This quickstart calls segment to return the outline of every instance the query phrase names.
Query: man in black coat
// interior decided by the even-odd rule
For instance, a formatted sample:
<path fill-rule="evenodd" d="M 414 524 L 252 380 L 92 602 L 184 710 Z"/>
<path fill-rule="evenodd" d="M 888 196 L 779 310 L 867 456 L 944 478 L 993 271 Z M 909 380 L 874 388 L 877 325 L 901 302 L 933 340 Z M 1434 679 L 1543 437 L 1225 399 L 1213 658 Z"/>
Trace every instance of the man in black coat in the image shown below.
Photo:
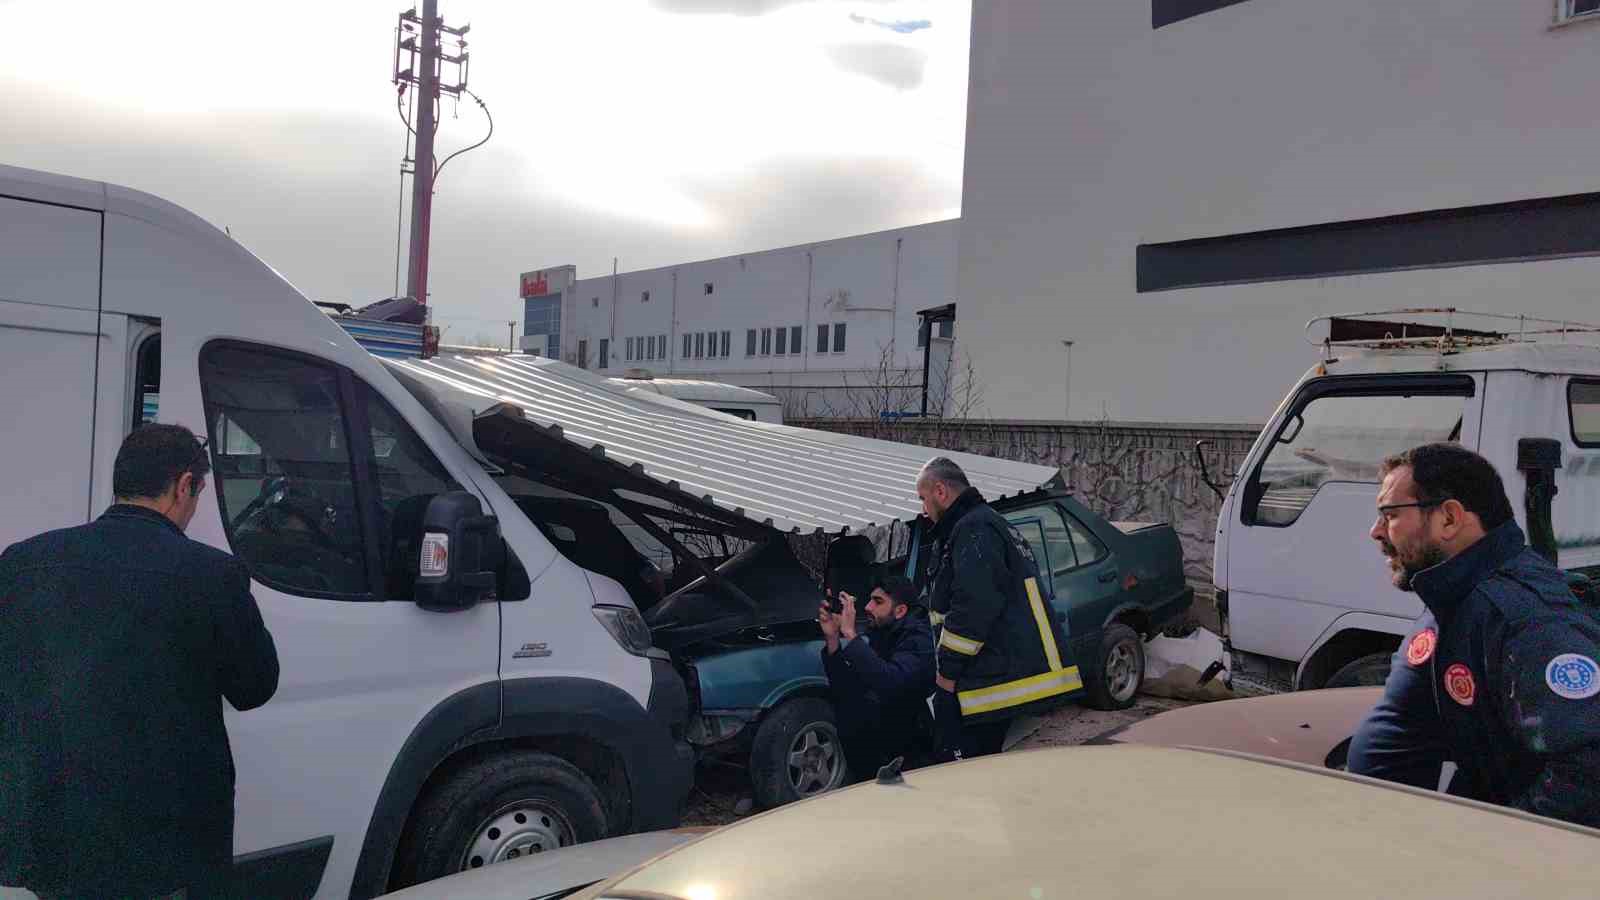
<path fill-rule="evenodd" d="M 146 425 L 129 436 L 117 453 L 113 479 L 117 503 L 88 525 L 49 532 L 11 546 L 0 557 L 0 658 L 7 661 L 0 694 L 0 883 L 25 886 L 44 898 L 206 896 L 226 891 L 233 850 L 234 771 L 221 700 L 243 711 L 264 705 L 276 690 L 279 672 L 276 648 L 250 592 L 250 575 L 241 561 L 182 535 L 198 506 L 210 467 L 204 443 L 180 425 Z"/>
<path fill-rule="evenodd" d="M 854 779 L 871 778 L 885 763 L 902 756 L 913 766 L 923 754 L 929 714 L 926 699 L 933 689 L 935 648 L 927 614 L 915 607 L 916 589 L 908 579 L 890 576 L 880 580 L 873 588 L 865 609 L 872 626 L 864 636 L 857 633 L 856 599 L 848 593 L 840 594 L 841 612 L 833 615 L 825 605 L 818 612 L 824 636 L 823 663 L 828 679 L 844 752 Z"/>

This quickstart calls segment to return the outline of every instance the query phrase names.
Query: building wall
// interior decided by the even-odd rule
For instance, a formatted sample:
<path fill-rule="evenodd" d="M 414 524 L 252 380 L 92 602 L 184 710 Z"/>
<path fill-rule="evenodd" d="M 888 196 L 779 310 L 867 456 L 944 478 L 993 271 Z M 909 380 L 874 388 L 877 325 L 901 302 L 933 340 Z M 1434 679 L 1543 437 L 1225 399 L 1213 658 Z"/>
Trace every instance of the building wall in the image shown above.
<path fill-rule="evenodd" d="M 1600 191 L 1600 176 L 1587 149 L 1600 145 L 1600 119 L 1587 99 L 1600 55 L 1600 21 L 1552 27 L 1553 0 L 1243 0 L 1157 28 L 1152 23 L 1164 0 L 992 0 L 974 5 L 962 225 L 958 252 L 961 343 L 984 383 L 990 415 L 1021 418 L 1098 417 L 1147 421 L 1262 421 L 1316 355 L 1301 337 L 1307 319 L 1336 312 L 1443 305 L 1584 320 L 1599 320 L 1600 261 L 1587 256 L 1139 292 L 1140 245 Z M 1072 339 L 1069 408 L 1067 358 L 1060 341 Z"/>
<path fill-rule="evenodd" d="M 842 412 L 852 403 L 841 394 L 881 378 L 880 365 L 896 380 L 921 379 L 922 354 L 917 345 L 917 311 L 949 302 L 955 296 L 958 219 L 833 240 L 634 272 L 579 279 L 573 286 L 562 325 L 564 358 L 576 363 L 580 341 L 587 350 L 589 368 L 597 368 L 599 339 L 610 338 L 609 372 L 640 366 L 653 372 L 722 381 L 771 391 L 815 413 Z M 776 329 L 801 329 L 798 352 L 786 338 L 784 355 L 777 354 Z M 696 353 L 695 335 L 717 334 L 718 354 Z M 642 358 L 627 359 L 630 337 L 645 349 Z M 845 326 L 844 352 L 834 352 L 837 324 Z M 818 348 L 818 325 L 828 325 L 828 347 Z M 774 330 L 769 351 L 762 353 L 762 329 Z M 756 353 L 747 354 L 749 330 L 756 330 Z M 728 332 L 728 355 L 721 356 L 721 332 Z M 684 335 L 690 335 L 690 354 L 684 355 Z"/>

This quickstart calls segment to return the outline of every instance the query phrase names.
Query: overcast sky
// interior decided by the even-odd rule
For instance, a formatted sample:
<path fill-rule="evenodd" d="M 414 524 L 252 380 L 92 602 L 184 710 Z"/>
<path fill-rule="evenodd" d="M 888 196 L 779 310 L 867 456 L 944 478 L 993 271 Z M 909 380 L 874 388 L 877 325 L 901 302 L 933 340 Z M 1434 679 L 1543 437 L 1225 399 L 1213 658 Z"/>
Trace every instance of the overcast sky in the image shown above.
<path fill-rule="evenodd" d="M 522 317 L 515 282 L 519 271 L 572 263 L 582 278 L 609 273 L 614 255 L 626 271 L 959 216 L 971 0 L 443 0 L 439 11 L 450 26 L 470 23 L 471 88 L 487 101 L 496 125 L 490 143 L 449 163 L 436 186 L 430 294 L 448 341 L 506 334 L 505 321 Z M 398 170 L 405 134 L 390 81 L 394 24 L 406 0 L 249 4 L 166 0 L 140 5 L 82 0 L 0 0 L 8 38 L 0 72 L 0 162 L 119 183 L 171 199 L 230 232 L 312 298 L 363 304 L 394 291 Z M 486 122 L 475 104 L 445 101 L 439 143 L 441 155 L 480 139 Z"/>

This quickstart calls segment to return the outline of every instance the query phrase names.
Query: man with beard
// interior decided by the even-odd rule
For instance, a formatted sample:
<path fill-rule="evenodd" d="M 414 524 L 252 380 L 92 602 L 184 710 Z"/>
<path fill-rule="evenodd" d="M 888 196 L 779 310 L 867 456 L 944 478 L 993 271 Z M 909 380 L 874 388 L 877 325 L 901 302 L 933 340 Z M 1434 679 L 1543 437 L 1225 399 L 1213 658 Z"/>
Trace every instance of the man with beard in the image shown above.
<path fill-rule="evenodd" d="M 1389 561 L 1395 587 L 1417 593 L 1426 608 L 1397 653 L 1381 701 L 1354 734 L 1347 767 L 1352 772 L 1426 788 L 1437 787 L 1445 760 L 1457 764 L 1450 793 L 1585 825 L 1600 825 L 1600 640 L 1600 623 L 1573 599 L 1563 572 L 1527 547 L 1498 473 L 1485 458 L 1454 444 L 1427 444 L 1385 461 L 1375 523 L 1370 533 Z"/>
<path fill-rule="evenodd" d="M 873 777 L 880 767 L 898 756 L 906 757 L 910 769 L 923 754 L 929 714 L 926 699 L 934 688 L 935 648 L 927 613 L 916 606 L 916 589 L 908 579 L 890 575 L 874 585 L 865 608 L 870 624 L 867 634 L 857 636 L 856 598 L 848 593 L 840 593 L 841 613 L 835 614 L 822 605 L 818 619 L 826 641 L 822 655 L 848 765 L 855 779 Z"/>

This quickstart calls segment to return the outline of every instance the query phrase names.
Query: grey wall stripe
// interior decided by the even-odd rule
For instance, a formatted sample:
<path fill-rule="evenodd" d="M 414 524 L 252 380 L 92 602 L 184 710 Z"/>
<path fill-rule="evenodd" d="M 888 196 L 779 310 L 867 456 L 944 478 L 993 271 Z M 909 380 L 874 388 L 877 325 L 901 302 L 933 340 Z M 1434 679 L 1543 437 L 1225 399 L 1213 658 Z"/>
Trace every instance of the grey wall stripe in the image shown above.
<path fill-rule="evenodd" d="M 1137 247 L 1137 291 L 1150 292 L 1213 285 L 1314 278 L 1367 273 L 1525 261 L 1600 254 L 1600 193 L 1591 193 L 1195 239 Z"/>
<path fill-rule="evenodd" d="M 1164 26 L 1228 6 L 1244 2 L 1246 0 L 1152 0 L 1152 27 L 1158 29 Z"/>

